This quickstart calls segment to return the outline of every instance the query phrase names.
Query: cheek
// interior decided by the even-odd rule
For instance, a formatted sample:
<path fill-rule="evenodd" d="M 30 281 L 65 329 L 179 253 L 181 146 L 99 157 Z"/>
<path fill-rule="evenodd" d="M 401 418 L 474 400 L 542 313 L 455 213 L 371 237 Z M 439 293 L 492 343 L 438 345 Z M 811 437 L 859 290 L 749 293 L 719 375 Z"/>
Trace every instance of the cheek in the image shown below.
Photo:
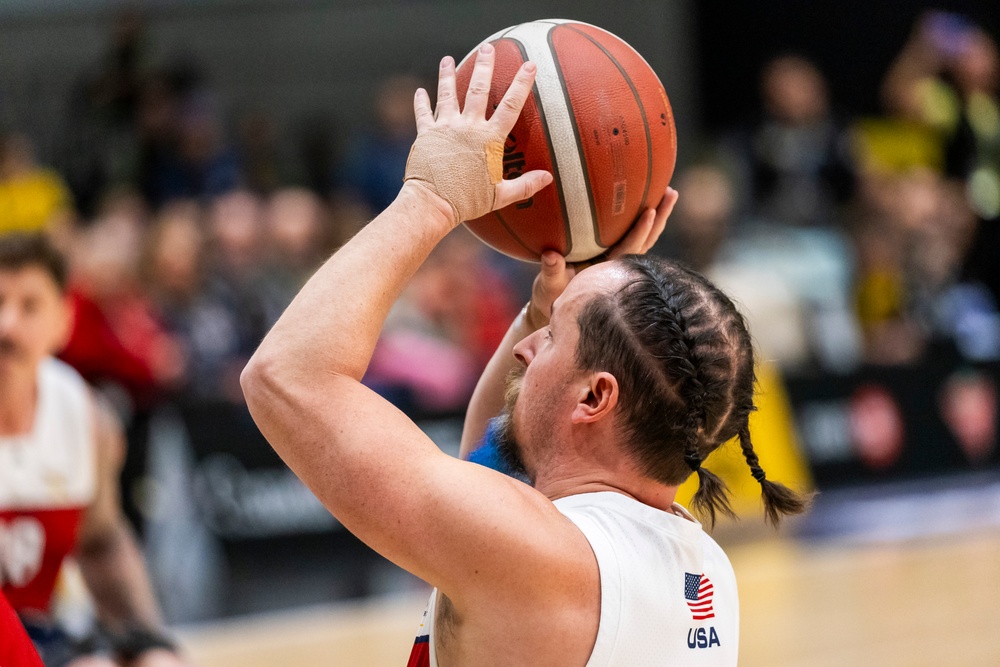
<path fill-rule="evenodd" d="M 29 327 L 26 327 L 26 345 L 42 354 L 48 354 L 58 352 L 65 342 L 68 335 L 68 327 L 65 319 L 53 314 L 48 316 L 38 318 L 32 321 Z"/>

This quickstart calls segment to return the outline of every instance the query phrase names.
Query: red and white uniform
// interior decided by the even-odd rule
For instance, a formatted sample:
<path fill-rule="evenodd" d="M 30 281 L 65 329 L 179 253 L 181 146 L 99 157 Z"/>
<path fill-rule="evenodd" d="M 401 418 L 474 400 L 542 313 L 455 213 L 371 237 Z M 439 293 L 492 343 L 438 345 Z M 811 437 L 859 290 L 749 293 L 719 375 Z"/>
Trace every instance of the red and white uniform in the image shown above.
<path fill-rule="evenodd" d="M 55 359 L 46 359 L 38 368 L 38 394 L 34 423 L 30 434 L 0 438 L 0 583 L 3 592 L 17 612 L 32 610 L 47 612 L 62 562 L 76 547 L 84 511 L 93 501 L 96 488 L 96 446 L 91 399 L 85 381 L 69 366 Z"/>
<path fill-rule="evenodd" d="M 597 558 L 601 583 L 601 608 L 598 635 L 587 667 L 658 667 L 664 665 L 699 667 L 733 667 L 737 664 L 739 612 L 735 575 L 727 556 L 685 509 L 675 503 L 672 513 L 662 511 L 615 492 L 600 492 L 570 496 L 553 501 L 557 508 L 577 525 L 587 538 Z M 433 590 L 407 667 L 437 667 L 434 634 L 435 609 L 438 589 Z"/>

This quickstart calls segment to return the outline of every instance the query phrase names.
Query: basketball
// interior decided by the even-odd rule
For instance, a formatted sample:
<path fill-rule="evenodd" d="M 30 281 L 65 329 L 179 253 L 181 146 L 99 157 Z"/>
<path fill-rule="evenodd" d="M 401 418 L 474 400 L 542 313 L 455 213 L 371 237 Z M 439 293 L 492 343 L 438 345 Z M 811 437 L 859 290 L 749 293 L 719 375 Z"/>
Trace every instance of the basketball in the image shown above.
<path fill-rule="evenodd" d="M 495 47 L 495 64 L 490 95 L 491 108 L 496 108 L 522 63 L 530 59 L 538 68 L 532 91 L 504 146 L 503 175 L 508 179 L 538 168 L 553 173 L 554 183 L 527 199 L 465 223 L 478 238 L 502 253 L 520 259 L 537 261 L 544 250 L 556 250 L 570 261 L 593 259 L 622 238 L 645 209 L 658 205 L 675 167 L 676 133 L 670 104 L 659 78 L 642 56 L 623 40 L 596 26 L 558 18 L 523 23 L 500 31 L 485 40 Z M 479 45 L 457 65 L 458 100 L 464 101 Z"/>

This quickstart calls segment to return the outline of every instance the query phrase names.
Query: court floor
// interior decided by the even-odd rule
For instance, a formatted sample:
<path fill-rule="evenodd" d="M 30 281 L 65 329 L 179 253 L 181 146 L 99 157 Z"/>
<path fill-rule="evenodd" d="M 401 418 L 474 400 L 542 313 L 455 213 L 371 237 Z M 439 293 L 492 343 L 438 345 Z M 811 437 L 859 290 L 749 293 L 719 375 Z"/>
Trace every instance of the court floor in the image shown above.
<path fill-rule="evenodd" d="M 774 667 L 877 666 L 884 667 L 998 666 L 1000 656 L 1000 530 L 987 530 L 955 536 L 941 536 L 888 544 L 845 545 L 833 542 L 805 542 L 782 539 L 746 542 L 727 546 L 741 587 L 741 665 Z M 338 667 L 405 666 L 426 594 L 245 619 L 181 630 L 183 644 L 198 667 Z"/>

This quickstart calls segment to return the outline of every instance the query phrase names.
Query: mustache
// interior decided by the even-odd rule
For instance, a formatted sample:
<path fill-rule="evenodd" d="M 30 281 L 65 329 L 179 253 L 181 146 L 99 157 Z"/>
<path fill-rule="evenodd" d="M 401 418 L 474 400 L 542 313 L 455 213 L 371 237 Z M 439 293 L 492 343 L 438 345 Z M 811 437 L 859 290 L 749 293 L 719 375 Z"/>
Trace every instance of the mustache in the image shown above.
<path fill-rule="evenodd" d="M 522 382 L 525 374 L 526 368 L 519 364 L 512 369 L 507 375 L 504 382 L 504 404 L 506 409 L 510 412 L 512 412 L 519 396 Z"/>

